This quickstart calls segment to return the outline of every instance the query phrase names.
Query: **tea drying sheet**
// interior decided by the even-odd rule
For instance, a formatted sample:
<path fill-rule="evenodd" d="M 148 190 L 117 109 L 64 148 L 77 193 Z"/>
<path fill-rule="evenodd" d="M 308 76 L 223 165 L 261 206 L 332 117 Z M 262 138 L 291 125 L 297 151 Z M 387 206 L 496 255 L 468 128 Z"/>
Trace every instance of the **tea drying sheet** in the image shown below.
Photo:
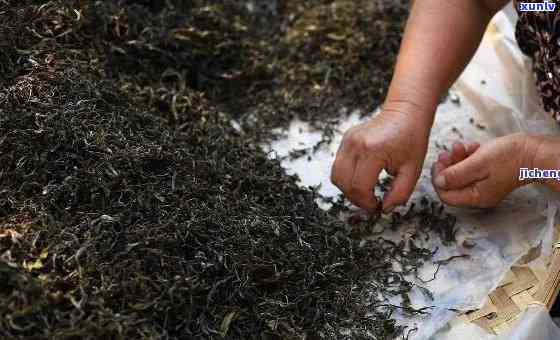
<path fill-rule="evenodd" d="M 455 255 L 468 254 L 470 258 L 463 258 L 441 267 L 434 280 L 425 284 L 411 278 L 415 283 L 430 289 L 433 294 L 433 301 L 415 287 L 411 299 L 413 307 L 435 306 L 428 316 L 410 318 L 396 314 L 398 323 L 419 329 L 410 336 L 414 339 L 427 339 L 458 315 L 450 309 L 465 311 L 481 307 L 487 296 L 499 283 L 509 268 L 532 250 L 536 258 L 523 259 L 544 263 L 543 259 L 550 254 L 557 208 L 557 196 L 543 189 L 535 187 L 524 187 L 510 195 L 498 208 L 488 211 L 447 208 L 447 211 L 458 217 L 457 245 L 446 247 L 435 236 L 424 242 L 423 246 L 433 249 L 438 248 L 433 261 L 445 259 Z M 422 174 L 410 201 L 416 201 L 424 195 L 437 199 L 431 184 L 430 168 L 441 150 L 441 145 L 451 146 L 455 140 L 469 140 L 483 142 L 496 137 L 519 131 L 559 134 L 558 126 L 538 107 L 538 98 L 534 89 L 529 60 L 518 50 L 513 33 L 515 17 L 510 7 L 494 18 L 476 55 L 451 91 L 451 96 L 439 106 L 430 139 L 430 143 Z M 356 111 L 340 122 L 336 136 L 331 144 L 323 147 L 316 153 L 293 160 L 287 158 L 282 161 L 288 172 L 299 175 L 302 186 L 320 186 L 319 193 L 334 197 L 341 192 L 330 183 L 330 169 L 343 132 L 353 125 L 371 117 L 373 113 L 361 119 Z M 294 121 L 284 137 L 270 145 L 271 157 L 283 157 L 293 150 L 313 147 L 321 138 L 321 133 L 298 121 Z M 420 277 L 431 278 L 437 266 L 428 263 L 421 270 Z M 395 239 L 406 238 L 406 227 L 397 234 L 388 230 L 384 237 Z M 463 241 L 468 240 L 475 245 L 472 249 L 463 247 Z"/>

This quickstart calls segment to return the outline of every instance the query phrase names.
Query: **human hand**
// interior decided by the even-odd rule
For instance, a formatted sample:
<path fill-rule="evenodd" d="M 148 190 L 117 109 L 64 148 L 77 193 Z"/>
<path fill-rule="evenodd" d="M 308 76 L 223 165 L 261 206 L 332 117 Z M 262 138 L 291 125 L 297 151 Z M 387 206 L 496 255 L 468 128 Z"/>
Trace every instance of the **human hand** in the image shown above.
<path fill-rule="evenodd" d="M 411 194 L 420 175 L 426 152 L 431 122 L 421 123 L 419 119 L 412 116 L 405 110 L 397 110 L 387 108 L 367 122 L 354 126 L 345 133 L 332 168 L 331 179 L 334 184 L 343 191 L 344 195 L 354 204 L 366 210 L 373 211 L 378 210 L 378 203 L 375 197 L 374 189 L 382 168 L 395 177 L 390 190 L 385 196 L 382 209 L 387 212 L 397 205 L 406 203 Z"/>
<path fill-rule="evenodd" d="M 455 143 L 451 151 L 441 153 L 437 161 L 432 168 L 432 176 L 433 184 L 441 200 L 450 205 L 485 208 L 494 207 L 509 193 L 523 184 L 519 179 L 520 168 L 532 168 L 532 160 L 538 145 L 534 139 L 524 134 L 519 133 L 498 138 L 481 146 L 477 143 Z"/>

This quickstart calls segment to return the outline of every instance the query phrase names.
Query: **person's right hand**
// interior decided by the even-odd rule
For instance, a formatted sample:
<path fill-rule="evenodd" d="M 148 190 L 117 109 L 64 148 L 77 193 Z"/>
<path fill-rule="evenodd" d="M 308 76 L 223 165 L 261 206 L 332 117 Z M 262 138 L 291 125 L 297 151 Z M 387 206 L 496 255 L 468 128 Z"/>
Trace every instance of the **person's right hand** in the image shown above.
<path fill-rule="evenodd" d="M 410 196 L 420 175 L 427 149 L 431 120 L 425 122 L 418 118 L 420 113 L 387 108 L 367 122 L 352 127 L 345 134 L 336 156 L 331 173 L 331 180 L 344 194 L 351 202 L 360 207 L 369 211 L 377 211 L 378 203 L 375 197 L 374 189 L 382 168 L 395 177 L 390 191 L 385 195 L 382 209 L 389 212 L 395 206 L 406 203 Z"/>

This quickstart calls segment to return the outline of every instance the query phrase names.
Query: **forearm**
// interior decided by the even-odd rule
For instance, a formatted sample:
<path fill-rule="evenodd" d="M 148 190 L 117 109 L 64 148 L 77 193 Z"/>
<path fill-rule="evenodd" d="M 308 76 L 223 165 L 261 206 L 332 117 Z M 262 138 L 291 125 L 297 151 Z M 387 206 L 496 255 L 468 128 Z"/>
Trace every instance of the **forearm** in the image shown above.
<path fill-rule="evenodd" d="M 526 151 L 528 161 L 526 162 L 527 168 L 532 169 L 537 168 L 541 170 L 560 170 L 560 137 L 556 136 L 532 135 L 528 139 Z M 532 182 L 541 182 L 553 190 L 560 191 L 560 181 L 556 179 L 548 179 L 544 180 L 537 180 Z"/>
<path fill-rule="evenodd" d="M 493 1 L 489 2 L 470 0 L 421 0 L 414 3 L 407 23 L 392 82 L 384 106 L 390 110 L 409 112 L 413 115 L 418 115 L 415 119 L 431 126 L 435 109 L 439 102 L 441 96 L 457 78 L 475 53 L 487 25 L 492 17 L 507 1 Z"/>

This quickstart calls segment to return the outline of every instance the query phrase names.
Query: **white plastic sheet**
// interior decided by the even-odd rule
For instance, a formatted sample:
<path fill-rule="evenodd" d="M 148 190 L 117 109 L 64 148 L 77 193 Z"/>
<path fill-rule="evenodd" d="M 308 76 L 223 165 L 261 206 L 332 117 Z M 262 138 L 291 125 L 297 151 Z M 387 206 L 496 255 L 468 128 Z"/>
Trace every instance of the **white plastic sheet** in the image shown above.
<path fill-rule="evenodd" d="M 551 247 L 552 227 L 555 222 L 556 208 L 554 195 L 536 187 L 525 187 L 511 194 L 498 208 L 491 211 L 456 209 L 449 210 L 458 217 L 457 245 L 445 247 L 433 236 L 424 245 L 432 249 L 439 248 L 434 260 L 445 259 L 457 254 L 469 254 L 471 259 L 455 261 L 451 264 L 441 268 L 436 279 L 428 284 L 416 283 L 433 291 L 434 300 L 430 301 L 420 290 L 414 290 L 411 299 L 414 306 L 421 307 L 428 305 L 436 306 L 430 315 L 420 318 L 410 318 L 397 314 L 398 322 L 418 330 L 411 338 L 418 339 L 429 339 L 457 315 L 451 309 L 466 311 L 481 307 L 487 296 L 498 284 L 509 268 L 532 249 L 540 247 L 541 261 Z M 430 144 L 423 171 L 411 200 L 426 195 L 436 199 L 436 195 L 431 185 L 430 168 L 439 153 L 436 144 L 450 145 L 454 140 L 463 139 L 483 142 L 496 137 L 519 131 L 530 131 L 544 133 L 559 133 L 556 124 L 539 107 L 528 60 L 517 48 L 513 34 L 515 18 L 514 12 L 509 8 L 494 18 L 474 59 L 462 75 L 453 90 L 461 100 L 461 105 L 448 101 L 439 106 L 430 138 Z M 305 157 L 292 161 L 284 160 L 283 164 L 289 172 L 298 174 L 303 185 L 321 185 L 320 192 L 327 196 L 336 196 L 340 191 L 330 183 L 330 169 L 343 132 L 360 121 L 359 115 L 355 113 L 339 125 L 339 133 L 332 144 L 312 156 L 310 160 Z M 270 146 L 277 156 L 286 156 L 290 150 L 311 147 L 320 139 L 320 132 L 314 131 L 302 122 L 294 121 L 285 138 L 274 143 Z M 428 264 L 422 269 L 421 276 L 428 279 L 436 267 Z M 466 249 L 460 246 L 465 238 L 474 241 L 476 245 L 473 249 Z M 482 130 L 471 123 L 471 118 L 487 128 Z M 403 236 L 389 233 L 385 237 L 396 238 Z"/>

